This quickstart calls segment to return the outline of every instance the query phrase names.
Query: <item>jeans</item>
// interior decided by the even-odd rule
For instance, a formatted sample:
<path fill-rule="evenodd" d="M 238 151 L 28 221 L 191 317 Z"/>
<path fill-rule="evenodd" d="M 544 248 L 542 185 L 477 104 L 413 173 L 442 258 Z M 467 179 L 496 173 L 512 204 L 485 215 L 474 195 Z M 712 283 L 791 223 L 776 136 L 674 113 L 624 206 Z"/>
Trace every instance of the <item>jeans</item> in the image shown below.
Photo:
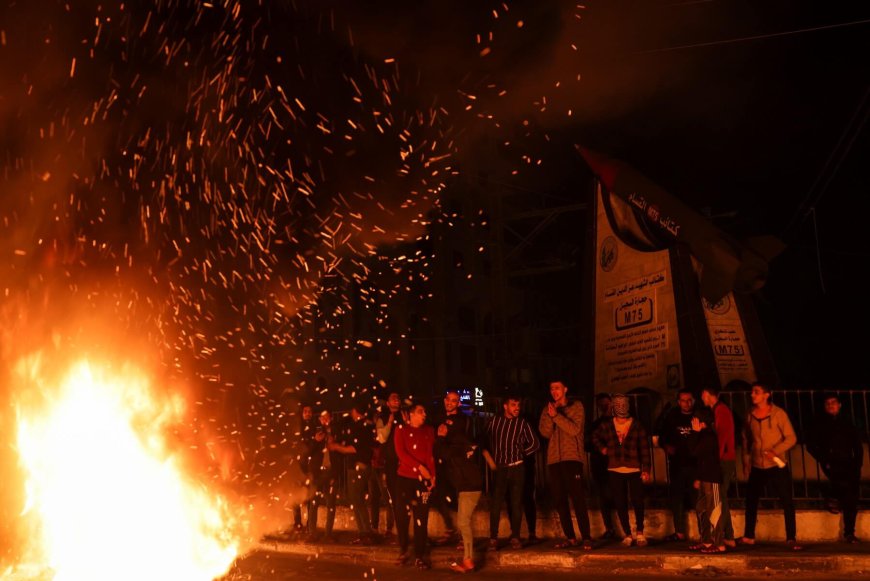
<path fill-rule="evenodd" d="M 377 532 L 379 528 L 382 502 L 385 499 L 388 508 L 386 516 L 386 527 L 385 531 L 388 533 L 394 528 L 394 521 L 393 498 L 387 484 L 387 477 L 383 468 L 376 468 L 372 470 L 372 475 L 369 484 L 369 502 L 371 527 L 373 531 Z"/>
<path fill-rule="evenodd" d="M 766 484 L 770 484 L 774 487 L 775 491 L 783 506 L 785 522 L 786 536 L 787 540 L 796 540 L 796 518 L 793 497 L 792 482 L 788 467 L 781 468 L 775 467 L 765 469 L 752 466 L 747 485 L 744 537 L 754 538 L 757 515 L 758 502 Z"/>
<path fill-rule="evenodd" d="M 696 505 L 696 495 L 694 487 L 694 468 L 690 466 L 685 466 L 675 462 L 670 462 L 670 468 L 669 503 L 672 514 L 675 533 L 685 535 L 687 528 L 687 510 Z"/>
<path fill-rule="evenodd" d="M 614 506 L 612 490 L 610 486 L 610 478 L 608 468 L 608 458 L 598 453 L 592 453 L 590 465 L 592 477 L 598 495 L 600 511 L 606 533 L 614 530 L 613 516 Z"/>
<path fill-rule="evenodd" d="M 457 525 L 462 537 L 464 555 L 464 559 L 473 559 L 473 538 L 472 522 L 473 512 L 482 494 L 482 491 L 466 491 L 458 493 L 458 502 Z"/>
<path fill-rule="evenodd" d="M 628 503 L 629 497 L 634 509 L 636 530 L 638 534 L 644 531 L 644 496 L 643 485 L 640 472 L 622 473 L 610 471 L 610 482 L 618 517 L 625 536 L 631 536 L 631 530 L 628 512 Z"/>
<path fill-rule="evenodd" d="M 525 469 L 522 463 L 518 465 L 498 467 L 495 476 L 495 489 L 491 499 L 490 514 L 490 538 L 497 538 L 501 513 L 501 507 L 509 490 L 510 507 L 508 513 L 510 518 L 511 532 L 511 538 L 520 538 L 522 513 L 521 503 L 525 474 Z"/>
<path fill-rule="evenodd" d="M 335 480 L 330 470 L 321 470 L 312 479 L 312 485 L 314 492 L 308 504 L 308 519 L 307 524 L 309 533 L 315 533 L 317 528 L 317 515 L 319 506 L 325 504 L 327 509 L 326 530 L 326 535 L 331 535 L 333 531 L 336 507 L 336 497 Z"/>
<path fill-rule="evenodd" d="M 354 467 L 348 468 L 346 472 L 347 476 L 347 482 L 348 498 L 351 504 L 354 516 L 358 530 L 361 535 L 369 535 L 371 531 L 370 515 L 368 514 L 366 497 L 371 477 L 371 468 L 368 464 L 357 463 Z"/>
<path fill-rule="evenodd" d="M 720 494 L 722 507 L 722 531 L 725 540 L 731 541 L 735 538 L 728 497 L 730 487 L 732 482 L 736 480 L 736 460 L 722 460 L 721 465 L 723 480 L 720 490 Z"/>

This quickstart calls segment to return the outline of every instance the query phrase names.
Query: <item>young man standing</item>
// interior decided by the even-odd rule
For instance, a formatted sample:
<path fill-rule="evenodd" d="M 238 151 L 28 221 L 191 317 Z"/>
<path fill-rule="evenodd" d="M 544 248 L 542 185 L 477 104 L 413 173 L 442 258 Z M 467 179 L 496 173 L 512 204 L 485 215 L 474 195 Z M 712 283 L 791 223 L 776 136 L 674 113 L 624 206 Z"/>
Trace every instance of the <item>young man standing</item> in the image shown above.
<path fill-rule="evenodd" d="M 396 564 L 404 565 L 410 557 L 409 550 L 410 541 L 408 533 L 409 523 L 413 515 L 414 530 L 413 539 L 415 564 L 419 570 L 431 569 L 431 563 L 426 557 L 429 505 L 428 500 L 436 481 L 436 467 L 433 453 L 435 436 L 434 428 L 425 424 L 426 414 L 424 406 L 417 403 L 409 407 L 408 422 L 396 428 L 394 444 L 399 461 L 397 483 L 396 522 L 400 548 L 400 555 Z"/>
<path fill-rule="evenodd" d="M 863 463 L 863 446 L 861 437 L 850 420 L 841 413 L 842 406 L 838 394 L 826 394 L 824 404 L 825 411 L 818 420 L 808 450 L 817 461 L 821 469 L 829 480 L 834 495 L 837 499 L 843 515 L 844 531 L 844 540 L 848 543 L 858 543 L 859 539 L 855 536 L 855 526 L 857 517 L 861 470 Z"/>
<path fill-rule="evenodd" d="M 375 435 L 373 427 L 367 420 L 365 413 L 365 404 L 359 401 L 354 403 L 351 413 L 351 421 L 341 432 L 340 441 L 331 443 L 328 447 L 331 452 L 345 455 L 348 498 L 351 504 L 360 536 L 351 543 L 367 545 L 373 543 L 370 514 L 368 514 L 366 498 L 371 477 L 371 465 Z"/>
<path fill-rule="evenodd" d="M 610 488 L 608 466 L 608 458 L 602 454 L 594 445 L 592 436 L 603 423 L 612 422 L 612 399 L 610 393 L 598 393 L 595 398 L 597 413 L 597 417 L 590 425 L 585 438 L 586 450 L 589 454 L 590 462 L 590 469 L 597 491 L 600 510 L 605 530 L 601 538 L 605 540 L 616 539 L 613 518 L 614 505 L 612 492 Z"/>
<path fill-rule="evenodd" d="M 384 464 L 382 468 L 374 468 L 381 496 L 386 496 L 388 500 L 388 512 L 384 539 L 390 539 L 395 520 L 396 483 L 398 466 L 398 459 L 394 444 L 394 439 L 397 427 L 405 423 L 405 418 L 401 410 L 401 397 L 397 391 L 390 391 L 386 400 L 386 409 L 382 410 L 375 422 L 376 437 L 381 446 L 380 462 Z M 372 529 L 377 532 L 379 521 L 379 516 L 372 519 Z"/>
<path fill-rule="evenodd" d="M 329 447 L 334 438 L 331 411 L 323 410 L 318 418 L 319 424 L 311 438 L 310 443 L 309 469 L 311 473 L 311 488 L 313 493 L 308 504 L 308 518 L 307 523 L 310 540 L 316 540 L 317 534 L 318 509 L 320 505 L 326 505 L 327 511 L 324 542 L 334 542 L 333 531 L 336 507 L 336 484 L 338 480 L 338 468 L 341 464 L 333 459 Z"/>
<path fill-rule="evenodd" d="M 550 440 L 547 452 L 547 463 L 550 486 L 566 540 L 555 547 L 560 548 L 578 545 L 571 516 L 569 501 L 573 504 L 582 540 L 582 548 L 589 551 L 593 548 L 583 480 L 584 438 L 585 412 L 582 403 L 578 401 L 569 403 L 567 398 L 568 388 L 562 381 L 553 381 L 549 387 L 552 400 L 541 415 L 539 427 L 542 436 Z"/>
<path fill-rule="evenodd" d="M 539 447 L 539 442 L 528 422 L 520 417 L 520 397 L 509 394 L 503 404 L 503 415 L 495 416 L 487 427 L 488 445 L 484 454 L 490 467 L 495 473 L 495 489 L 491 499 L 490 514 L 490 533 L 489 548 L 493 550 L 498 549 L 498 531 L 502 504 L 509 489 L 511 507 L 509 511 L 511 527 L 510 547 L 516 549 L 522 548 L 520 534 L 522 514 L 521 503 L 525 474 L 523 458 L 534 453 Z"/>
<path fill-rule="evenodd" d="M 751 399 L 753 406 L 746 419 L 746 425 L 743 431 L 743 464 L 744 474 L 748 477 L 746 503 L 744 536 L 740 540 L 741 544 L 754 545 L 758 503 L 765 485 L 769 483 L 773 486 L 782 504 L 784 512 L 787 545 L 793 550 L 803 550 L 796 540 L 796 521 L 791 478 L 786 461 L 788 452 L 798 441 L 787 412 L 770 402 L 771 392 L 770 388 L 763 384 L 756 382 L 751 387 Z"/>
<path fill-rule="evenodd" d="M 448 389 L 443 400 L 443 413 L 436 417 L 433 423 L 436 427 L 435 457 L 438 471 L 441 476 L 432 494 L 431 503 L 442 518 L 445 528 L 443 536 L 436 540 L 435 544 L 446 544 L 456 541 L 457 532 L 451 512 L 450 499 L 457 499 L 456 483 L 452 481 L 450 471 L 442 470 L 449 461 L 449 454 L 450 446 L 464 439 L 468 429 L 468 417 L 459 411 L 460 399 L 459 391 L 452 389 Z"/>
<path fill-rule="evenodd" d="M 731 484 L 736 478 L 736 461 L 734 420 L 731 409 L 721 401 L 719 397 L 720 391 L 718 387 L 709 387 L 702 390 L 701 397 L 703 404 L 712 410 L 714 417 L 714 430 L 718 439 L 718 447 L 721 466 L 722 479 L 720 488 L 722 529 L 725 545 L 732 548 L 736 545 L 728 498 L 728 492 Z"/>
<path fill-rule="evenodd" d="M 644 534 L 644 495 L 643 486 L 650 480 L 651 456 L 646 430 L 640 422 L 631 416 L 628 397 L 623 394 L 615 394 L 612 399 L 613 421 L 602 423 L 593 434 L 593 442 L 602 455 L 608 458 L 608 467 L 610 482 L 617 513 L 624 535 L 622 544 L 627 547 L 634 545 L 641 547 L 647 546 L 648 542 Z M 634 509 L 636 534 L 632 535 L 628 513 L 628 505 L 629 499 Z"/>
<path fill-rule="evenodd" d="M 694 486 L 695 476 L 695 460 L 689 452 L 688 442 L 692 433 L 692 421 L 695 403 L 693 392 L 687 388 L 681 388 L 677 395 L 677 406 L 670 408 L 663 416 L 657 431 L 659 445 L 665 450 L 668 462 L 669 488 L 669 501 L 673 519 L 674 533 L 665 538 L 670 541 L 682 541 L 686 540 L 687 518 L 687 510 L 695 507 L 696 493 Z"/>

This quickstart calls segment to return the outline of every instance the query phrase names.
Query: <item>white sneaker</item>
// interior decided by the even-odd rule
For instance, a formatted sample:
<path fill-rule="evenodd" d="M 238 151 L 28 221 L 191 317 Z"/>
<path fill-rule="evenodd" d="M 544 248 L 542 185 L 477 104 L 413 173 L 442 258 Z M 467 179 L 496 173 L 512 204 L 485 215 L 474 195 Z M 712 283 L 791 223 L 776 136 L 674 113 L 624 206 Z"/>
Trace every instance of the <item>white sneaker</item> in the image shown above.
<path fill-rule="evenodd" d="M 622 541 L 622 545 L 626 547 L 630 547 L 632 546 L 634 542 L 634 538 L 631 536 L 626 536 Z"/>
<path fill-rule="evenodd" d="M 636 538 L 636 545 L 639 547 L 644 547 L 648 545 L 648 542 L 644 535 L 645 534 L 638 532 Z"/>

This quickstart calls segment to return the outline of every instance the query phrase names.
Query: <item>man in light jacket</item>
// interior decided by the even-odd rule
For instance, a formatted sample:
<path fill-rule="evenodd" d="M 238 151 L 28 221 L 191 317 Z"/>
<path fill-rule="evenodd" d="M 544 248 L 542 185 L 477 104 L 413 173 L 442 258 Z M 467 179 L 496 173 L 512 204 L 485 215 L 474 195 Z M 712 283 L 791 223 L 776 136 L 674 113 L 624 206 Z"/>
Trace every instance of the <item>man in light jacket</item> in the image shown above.
<path fill-rule="evenodd" d="M 784 511 L 787 545 L 793 550 L 803 550 L 796 540 L 796 521 L 791 478 L 786 461 L 788 451 L 797 444 L 797 438 L 787 413 L 782 409 L 770 402 L 771 388 L 756 381 L 752 386 L 751 397 L 753 406 L 747 417 L 743 434 L 743 465 L 744 475 L 748 476 L 744 535 L 740 542 L 747 545 L 755 544 L 755 530 L 758 502 L 766 484 L 770 484 L 781 501 Z"/>
<path fill-rule="evenodd" d="M 539 429 L 542 436 L 550 440 L 547 453 L 547 466 L 551 490 L 566 540 L 555 547 L 560 548 L 578 545 L 570 512 L 569 499 L 573 504 L 582 538 L 582 548 L 589 551 L 593 548 L 585 496 L 585 488 L 583 480 L 583 460 L 585 455 L 584 436 L 585 414 L 584 406 L 578 401 L 568 402 L 567 397 L 568 387 L 561 381 L 553 381 L 549 386 L 552 400 L 542 414 L 539 423 Z"/>

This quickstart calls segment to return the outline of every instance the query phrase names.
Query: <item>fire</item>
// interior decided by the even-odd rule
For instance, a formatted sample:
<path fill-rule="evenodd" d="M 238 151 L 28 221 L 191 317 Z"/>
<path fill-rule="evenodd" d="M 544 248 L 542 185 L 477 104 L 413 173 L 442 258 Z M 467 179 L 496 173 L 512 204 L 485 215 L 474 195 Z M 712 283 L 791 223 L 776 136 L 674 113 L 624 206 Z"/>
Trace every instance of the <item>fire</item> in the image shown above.
<path fill-rule="evenodd" d="M 27 372 L 31 401 L 18 402 L 18 450 L 27 478 L 27 499 L 23 517 L 35 519 L 33 558 L 53 571 L 53 581 L 87 581 L 148 580 L 209 581 L 226 573 L 239 551 L 227 502 L 185 474 L 169 447 L 165 435 L 183 411 L 181 400 L 157 401 L 144 376 L 128 369 L 118 374 L 83 362 L 73 367 L 57 387 L 46 385 L 34 364 Z"/>

